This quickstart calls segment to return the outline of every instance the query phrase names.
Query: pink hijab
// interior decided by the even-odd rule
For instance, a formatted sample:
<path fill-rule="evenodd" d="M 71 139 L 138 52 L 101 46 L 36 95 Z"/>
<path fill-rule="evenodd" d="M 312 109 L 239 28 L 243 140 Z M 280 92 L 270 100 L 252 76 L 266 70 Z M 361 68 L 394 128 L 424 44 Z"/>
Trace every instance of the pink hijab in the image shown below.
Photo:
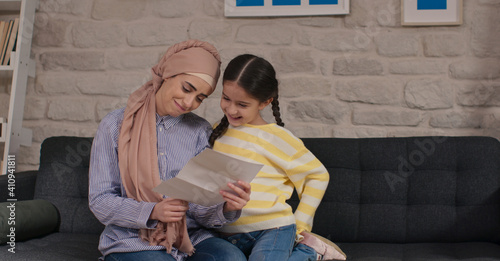
<path fill-rule="evenodd" d="M 162 195 L 151 190 L 161 183 L 158 165 L 156 127 L 156 112 L 155 95 L 165 79 L 183 73 L 196 75 L 209 83 L 214 89 L 220 74 L 220 57 L 215 47 L 206 42 L 195 40 L 189 40 L 171 46 L 160 60 L 158 64 L 152 68 L 152 79 L 130 95 L 126 107 L 118 141 L 118 157 L 122 183 L 128 197 L 138 201 L 159 202 L 163 199 Z M 171 253 L 172 246 L 189 255 L 195 252 L 187 232 L 185 216 L 182 221 L 165 223 L 159 221 L 156 229 L 141 229 L 139 235 L 141 239 L 148 241 L 150 245 L 161 245 L 166 247 L 168 253 Z"/>

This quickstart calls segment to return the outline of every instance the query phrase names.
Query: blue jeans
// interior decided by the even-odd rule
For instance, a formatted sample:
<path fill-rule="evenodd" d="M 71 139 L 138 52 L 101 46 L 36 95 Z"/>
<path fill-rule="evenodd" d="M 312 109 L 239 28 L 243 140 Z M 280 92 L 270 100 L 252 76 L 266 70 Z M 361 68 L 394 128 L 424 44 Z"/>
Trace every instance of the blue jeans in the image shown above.
<path fill-rule="evenodd" d="M 240 250 L 230 243 L 222 239 L 211 237 L 199 243 L 195 246 L 196 250 L 194 254 L 186 259 L 188 261 L 245 261 L 247 260 L 244 254 Z M 169 254 L 164 250 L 159 250 L 157 251 L 145 251 L 122 253 L 114 253 L 110 254 L 105 257 L 105 261 L 139 261 L 143 260 L 148 261 L 152 260 L 175 261 L 175 258 Z"/>
<path fill-rule="evenodd" d="M 296 228 L 296 224 L 286 226 L 272 229 L 251 232 L 249 233 L 242 233 L 225 237 L 224 238 L 239 248 L 247 256 L 249 261 L 267 261 L 286 260 L 290 257 L 295 240 Z"/>
<path fill-rule="evenodd" d="M 316 251 L 312 248 L 304 244 L 299 243 L 294 247 L 291 255 L 288 261 L 313 261 L 317 260 L 317 255 Z"/>

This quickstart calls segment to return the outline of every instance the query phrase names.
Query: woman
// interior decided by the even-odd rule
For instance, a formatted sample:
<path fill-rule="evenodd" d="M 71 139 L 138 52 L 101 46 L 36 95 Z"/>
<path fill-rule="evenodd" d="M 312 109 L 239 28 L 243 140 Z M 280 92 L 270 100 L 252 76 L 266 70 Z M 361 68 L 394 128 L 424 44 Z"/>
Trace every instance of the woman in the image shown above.
<path fill-rule="evenodd" d="M 151 190 L 161 182 L 176 176 L 181 168 L 193 157 L 208 147 L 208 140 L 211 130 L 210 123 L 192 113 L 214 90 L 220 73 L 220 58 L 216 49 L 208 43 L 195 40 L 189 40 L 170 47 L 157 65 L 152 68 L 153 79 L 146 83 L 129 97 L 126 108 L 116 110 L 108 114 L 101 122 L 96 133 L 92 147 L 89 178 L 89 205 L 94 214 L 106 226 L 100 238 L 99 249 L 107 260 L 246 260 L 241 251 L 226 241 L 215 237 L 209 228 L 218 228 L 237 219 L 243 207 L 249 199 L 250 187 L 248 183 L 239 181 L 239 187 L 232 184 L 228 184 L 235 192 L 220 191 L 226 202 L 210 207 L 204 207 L 177 199 L 165 198 Z"/>

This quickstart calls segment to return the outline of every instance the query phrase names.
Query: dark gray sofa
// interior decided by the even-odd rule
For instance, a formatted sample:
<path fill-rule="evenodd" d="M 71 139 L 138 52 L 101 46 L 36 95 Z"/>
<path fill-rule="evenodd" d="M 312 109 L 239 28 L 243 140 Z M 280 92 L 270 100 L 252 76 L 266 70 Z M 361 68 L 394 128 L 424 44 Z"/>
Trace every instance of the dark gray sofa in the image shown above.
<path fill-rule="evenodd" d="M 411 137 L 407 138 L 373 138 L 353 139 L 331 138 L 304 138 L 304 143 L 330 171 L 330 183 L 325 196 L 316 214 L 313 231 L 333 241 L 347 254 L 348 260 L 500 260 L 500 144 L 498 140 L 488 137 Z M 99 234 L 103 227 L 90 212 L 87 200 L 88 166 L 91 138 L 63 137 L 52 137 L 43 141 L 41 152 L 39 171 L 17 173 L 16 182 L 17 200 L 43 199 L 53 203 L 60 215 L 56 231 L 16 243 L 16 254 L 8 252 L 9 245 L 0 245 L 0 260 L 96 260 L 100 255 L 97 249 Z M 3 175 L 0 179 L 0 202 L 5 202 L 9 198 L 4 189 L 7 185 L 7 178 Z M 294 195 L 290 201 L 291 206 L 296 206 L 298 198 Z"/>

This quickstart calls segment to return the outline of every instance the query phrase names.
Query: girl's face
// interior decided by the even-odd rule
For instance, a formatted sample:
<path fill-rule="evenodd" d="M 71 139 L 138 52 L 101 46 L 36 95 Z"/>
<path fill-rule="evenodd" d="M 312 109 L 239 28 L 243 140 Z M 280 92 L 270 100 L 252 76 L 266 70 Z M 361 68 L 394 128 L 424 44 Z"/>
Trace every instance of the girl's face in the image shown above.
<path fill-rule="evenodd" d="M 272 98 L 265 102 L 261 102 L 248 94 L 247 92 L 234 81 L 224 81 L 220 106 L 227 118 L 229 123 L 230 124 L 235 127 L 245 124 L 258 125 L 268 124 L 262 118 L 259 111 L 266 107 L 272 100 Z"/>
<path fill-rule="evenodd" d="M 173 117 L 176 117 L 194 110 L 200 106 L 203 100 L 209 96 L 213 91 L 211 86 L 207 82 L 196 76 L 184 74 L 182 74 L 165 79 L 162 85 L 157 92 L 155 97 L 156 105 L 156 112 L 161 116 L 169 115 Z"/>

